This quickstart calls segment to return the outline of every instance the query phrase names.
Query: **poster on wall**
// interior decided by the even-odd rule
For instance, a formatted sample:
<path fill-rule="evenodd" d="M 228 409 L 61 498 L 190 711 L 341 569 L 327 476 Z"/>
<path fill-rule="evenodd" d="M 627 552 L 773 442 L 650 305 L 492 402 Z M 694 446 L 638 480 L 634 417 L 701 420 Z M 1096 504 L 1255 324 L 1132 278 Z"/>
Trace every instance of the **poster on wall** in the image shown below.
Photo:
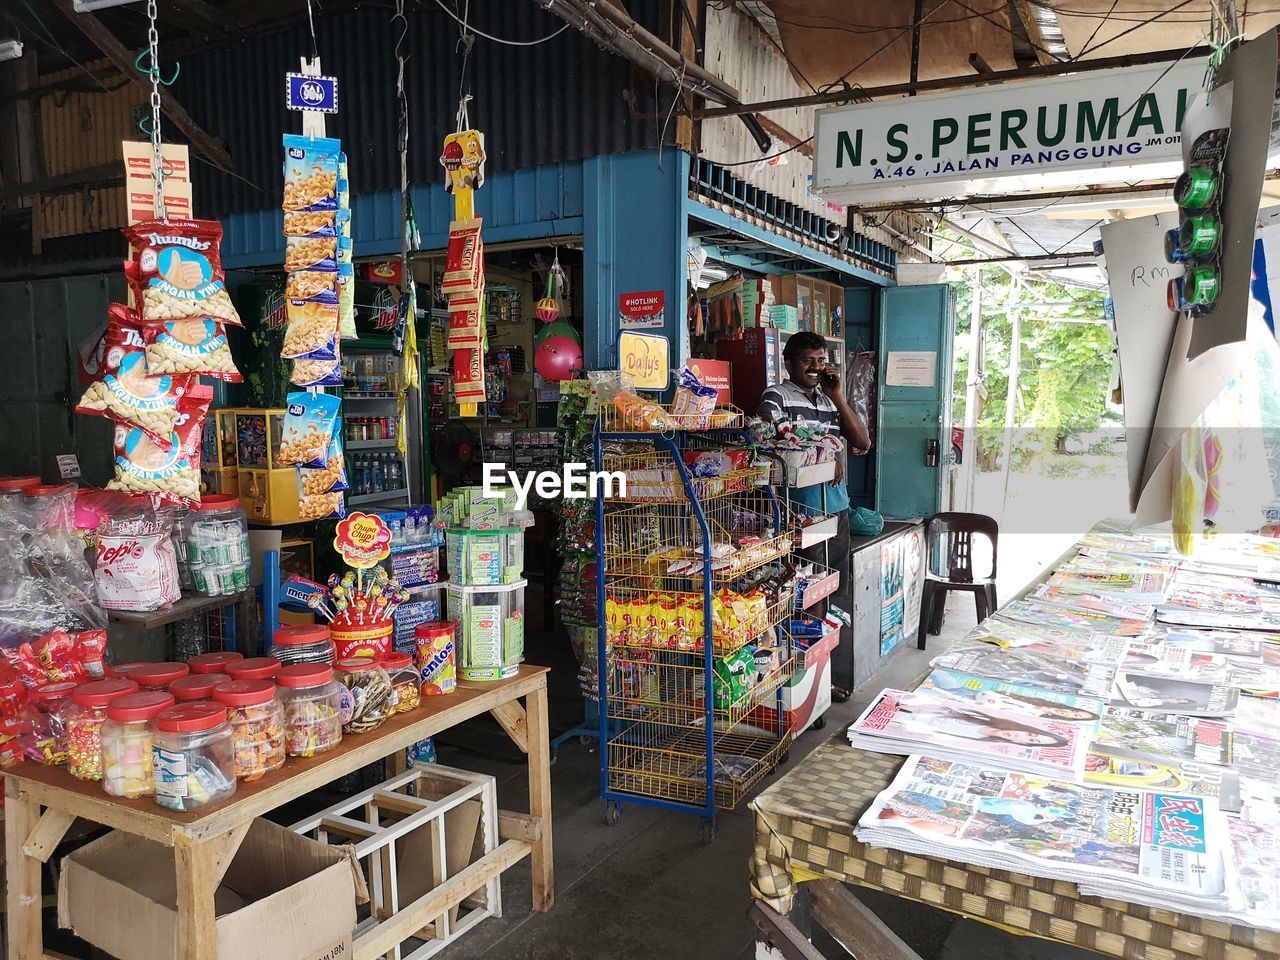
<path fill-rule="evenodd" d="M 619 321 L 621 330 L 650 329 L 661 329 L 665 321 L 665 293 L 661 290 L 654 291 L 623 293 L 619 295 Z"/>
<path fill-rule="evenodd" d="M 882 658 L 892 652 L 905 638 L 905 552 L 903 548 L 906 538 L 896 537 L 881 545 L 880 598 L 881 602 L 880 629 L 880 654 Z"/>
<path fill-rule="evenodd" d="M 904 574 L 904 610 L 903 627 L 904 639 L 916 636 L 919 629 L 924 581 L 924 577 L 921 569 L 924 556 L 924 533 L 922 528 L 917 527 L 899 539 L 902 545 Z"/>

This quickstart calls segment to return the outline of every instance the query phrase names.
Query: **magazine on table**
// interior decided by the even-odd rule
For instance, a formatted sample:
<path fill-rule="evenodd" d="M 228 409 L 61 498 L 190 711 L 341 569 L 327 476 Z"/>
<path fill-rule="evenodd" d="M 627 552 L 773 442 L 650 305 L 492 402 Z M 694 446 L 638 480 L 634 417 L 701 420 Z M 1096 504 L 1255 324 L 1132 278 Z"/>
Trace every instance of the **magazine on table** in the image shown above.
<path fill-rule="evenodd" d="M 990 770 L 944 758 L 912 756 L 859 821 L 855 837 L 868 844 L 1016 871 L 1035 876 L 1071 880 L 1100 894 L 1123 899 L 1159 896 L 1167 907 L 1175 904 L 1193 911 L 1219 910 L 1241 904 L 1235 892 L 1226 819 L 1213 798 L 1149 790 L 1083 786 L 1047 778 Z"/>
<path fill-rule="evenodd" d="M 1167 646 L 1185 649 L 1193 653 L 1226 657 L 1241 663 L 1262 663 L 1264 644 L 1270 641 L 1270 634 L 1225 630 L 1208 630 L 1190 629 L 1173 626 L 1160 626 L 1143 639 L 1149 642 L 1159 642 Z"/>
<path fill-rule="evenodd" d="M 884 690 L 848 729 L 849 741 L 857 748 L 882 753 L 907 755 L 924 750 L 931 755 L 964 761 L 979 762 L 1028 773 L 1043 773 L 1080 782 L 1089 740 L 1089 731 L 1077 725 L 1035 715 L 1029 711 L 1004 710 L 974 703 L 963 703 L 922 692 Z"/>
<path fill-rule="evenodd" d="M 1167 677 L 1179 677 L 1203 682 L 1228 684 L 1237 669 L 1237 661 L 1213 654 L 1199 653 L 1186 646 L 1170 644 L 1152 637 L 1136 638 L 1128 645 L 1120 662 L 1121 669 Z M 1262 670 L 1260 663 L 1252 668 Z"/>
<path fill-rule="evenodd" d="M 1232 747 L 1232 766 L 1242 776 L 1263 782 L 1280 784 L 1280 737 L 1272 736 L 1264 732 L 1237 727 L 1233 730 Z"/>
<path fill-rule="evenodd" d="M 1104 573 L 1130 573 L 1137 571 L 1144 576 L 1158 577 L 1161 595 L 1166 592 L 1178 565 L 1172 561 L 1136 556 L 1095 547 L 1082 547 L 1076 555 L 1058 568 L 1059 572 Z"/>
<path fill-rule="evenodd" d="M 1233 728 L 1224 721 L 1166 713 L 1115 707 L 1106 707 L 1095 737 L 1095 746 L 1121 747 L 1133 754 L 1159 760 L 1185 761 L 1226 767 L 1231 765 Z"/>
<path fill-rule="evenodd" d="M 1131 555 L 1135 557 L 1168 558 L 1173 555 L 1173 547 L 1171 539 L 1168 535 L 1143 535 L 1130 532 L 1104 531 L 1095 528 L 1084 535 L 1079 542 L 1082 548 L 1100 549 L 1115 553 Z"/>
<path fill-rule="evenodd" d="M 1147 628 L 1147 620 L 1128 620 L 1092 611 L 1070 608 L 1026 598 L 1009 604 L 992 616 L 997 620 L 1016 621 L 1051 627 L 1071 628 L 1115 636 L 1138 636 Z"/>
<path fill-rule="evenodd" d="M 1155 603 L 1136 601 L 1128 598 L 1104 594 L 1065 590 L 1043 583 L 1032 595 L 1033 600 L 1041 603 L 1096 613 L 1125 620 L 1148 622 L 1154 615 Z"/>
<path fill-rule="evenodd" d="M 1104 711 L 1104 701 L 1099 698 L 1051 690 L 1031 685 L 1006 681 L 957 671 L 944 667 L 936 667 L 921 683 L 918 689 L 945 698 L 1008 710 L 1029 712 L 1043 718 L 1049 718 L 1080 725 L 1093 734 Z"/>
<path fill-rule="evenodd" d="M 1032 623 L 990 617 L 979 624 L 971 631 L 968 637 L 1003 647 L 1017 647 L 1039 642 L 1053 642 L 1065 645 L 1079 644 L 1082 633 L 1087 633 L 1076 628 L 1050 627 Z"/>
<path fill-rule="evenodd" d="M 1280 737 L 1280 698 L 1260 698 L 1247 694 L 1240 697 L 1232 723 L 1239 728 L 1255 731 L 1275 737 Z"/>
<path fill-rule="evenodd" d="M 1085 767 L 1085 784 L 1093 786 L 1167 791 L 1216 798 L 1219 808 L 1226 812 L 1235 812 L 1241 808 L 1240 777 L 1236 771 L 1227 767 L 1167 757 L 1154 757 L 1120 747 L 1095 742 L 1090 748 Z"/>
<path fill-rule="evenodd" d="M 1174 677 L 1167 677 L 1122 670 L 1117 672 L 1110 701 L 1112 705 L 1142 710 L 1161 711 L 1204 717 L 1230 717 L 1235 710 L 1240 693 L 1236 688 L 1220 684 L 1205 683 Z"/>
<path fill-rule="evenodd" d="M 1037 654 L 1059 660 L 1068 660 L 1074 662 L 1100 663 L 1117 665 L 1122 662 L 1128 646 L 1135 641 L 1129 638 L 1077 632 L 1064 639 L 1055 638 L 1047 639 L 1023 638 L 1015 644 L 1002 643 L 997 639 L 994 645 L 1024 654 Z M 991 645 L 990 634 L 956 642 L 948 652 L 964 651 Z"/>
<path fill-rule="evenodd" d="M 1014 649 L 1005 649 L 985 645 L 979 648 L 951 651 L 934 659 L 932 665 L 992 678 L 1024 684 L 1058 692 L 1105 698 L 1110 696 L 1117 667 L 1115 663 L 1097 663 Z"/>
<path fill-rule="evenodd" d="M 1088 570 L 1068 565 L 1063 569 L 1059 569 L 1046 580 L 1045 587 L 1062 592 L 1107 596 L 1129 601 L 1158 603 L 1164 598 L 1169 582 L 1169 574 L 1164 571 L 1130 565 L 1128 570 Z"/>

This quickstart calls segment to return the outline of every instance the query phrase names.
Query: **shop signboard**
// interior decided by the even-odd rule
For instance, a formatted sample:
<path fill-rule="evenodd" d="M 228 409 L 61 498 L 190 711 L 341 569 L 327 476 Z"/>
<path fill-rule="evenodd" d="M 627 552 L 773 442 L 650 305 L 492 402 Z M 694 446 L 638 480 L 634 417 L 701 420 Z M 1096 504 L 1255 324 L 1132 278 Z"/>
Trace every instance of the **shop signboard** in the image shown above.
<path fill-rule="evenodd" d="M 665 390 L 669 383 L 669 342 L 666 337 L 624 331 L 619 336 L 619 356 L 621 373 L 631 377 L 635 389 L 652 390 Z"/>
<path fill-rule="evenodd" d="M 665 319 L 665 293 L 661 290 L 625 293 L 619 294 L 619 320 L 621 329 L 662 329 Z"/>
<path fill-rule="evenodd" d="M 814 192 L 828 200 L 850 202 L 928 200 L 975 194 L 992 194 L 1094 183 L 1175 176 L 1181 169 L 1180 129 L 1187 107 L 1203 88 L 1205 61 L 1199 58 L 1178 63 L 1095 71 L 1075 75 L 1006 83 L 955 92 L 841 106 L 818 111 L 815 119 Z"/>
<path fill-rule="evenodd" d="M 717 393 L 717 404 L 724 405 L 732 403 L 731 394 L 731 364 L 727 361 L 713 360 L 701 358 L 696 358 L 688 360 L 688 365 L 690 370 L 704 386 L 716 389 Z"/>
<path fill-rule="evenodd" d="M 291 72 L 286 74 L 286 105 L 289 110 L 328 113 L 338 113 L 338 81 L 336 77 L 313 75 Z"/>

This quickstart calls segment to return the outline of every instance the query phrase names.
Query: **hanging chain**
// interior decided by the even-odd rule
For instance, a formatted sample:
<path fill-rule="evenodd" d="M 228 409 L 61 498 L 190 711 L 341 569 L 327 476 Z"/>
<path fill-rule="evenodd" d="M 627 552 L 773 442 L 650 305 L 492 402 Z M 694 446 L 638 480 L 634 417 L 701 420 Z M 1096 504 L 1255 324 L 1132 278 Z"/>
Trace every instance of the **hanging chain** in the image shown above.
<path fill-rule="evenodd" d="M 148 45 L 150 61 L 148 74 L 151 82 L 150 100 L 152 115 L 152 120 L 150 133 L 152 150 L 152 175 L 154 190 L 154 213 L 157 219 L 167 219 L 167 212 L 164 200 L 165 162 L 162 154 L 161 139 L 161 114 L 160 81 L 158 57 L 157 0 L 147 0 L 147 15 L 149 23 L 148 36 Z"/>

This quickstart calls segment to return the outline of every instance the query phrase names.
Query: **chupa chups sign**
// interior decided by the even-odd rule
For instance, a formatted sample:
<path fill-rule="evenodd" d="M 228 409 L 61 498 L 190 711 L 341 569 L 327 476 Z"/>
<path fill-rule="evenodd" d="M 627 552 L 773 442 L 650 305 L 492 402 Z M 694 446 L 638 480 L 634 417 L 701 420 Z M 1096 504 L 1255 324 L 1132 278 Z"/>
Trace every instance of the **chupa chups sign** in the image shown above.
<path fill-rule="evenodd" d="M 335 550 L 342 556 L 346 565 L 354 569 L 368 569 L 390 556 L 391 534 L 382 517 L 355 511 L 339 521 L 333 542 Z"/>
<path fill-rule="evenodd" d="M 1000 84 L 957 92 L 841 106 L 818 111 L 815 118 L 814 192 L 828 200 L 849 202 L 927 200 L 1092 183 L 1172 176 L 1181 171 L 1181 124 L 1188 105 L 1203 88 L 1206 61 L 1199 59 L 1179 63 L 1089 72 L 1078 75 Z"/>

